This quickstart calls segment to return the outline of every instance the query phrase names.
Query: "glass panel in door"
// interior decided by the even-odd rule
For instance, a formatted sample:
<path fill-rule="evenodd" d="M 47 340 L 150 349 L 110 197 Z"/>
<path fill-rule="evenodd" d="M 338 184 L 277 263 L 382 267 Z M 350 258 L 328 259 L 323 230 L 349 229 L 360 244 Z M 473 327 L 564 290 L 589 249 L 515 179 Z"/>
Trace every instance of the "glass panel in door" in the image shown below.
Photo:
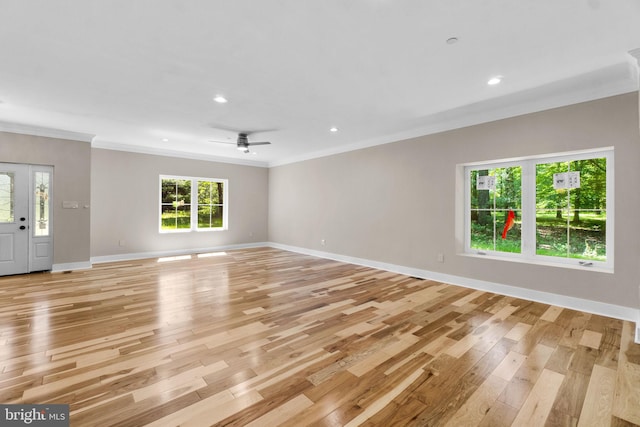
<path fill-rule="evenodd" d="M 34 236 L 48 236 L 50 232 L 49 226 L 50 222 L 49 220 L 50 206 L 49 200 L 50 198 L 50 173 L 38 171 L 34 173 L 35 201 L 33 208 L 34 210 Z"/>
<path fill-rule="evenodd" d="M 14 172 L 0 172 L 0 223 L 14 223 Z"/>

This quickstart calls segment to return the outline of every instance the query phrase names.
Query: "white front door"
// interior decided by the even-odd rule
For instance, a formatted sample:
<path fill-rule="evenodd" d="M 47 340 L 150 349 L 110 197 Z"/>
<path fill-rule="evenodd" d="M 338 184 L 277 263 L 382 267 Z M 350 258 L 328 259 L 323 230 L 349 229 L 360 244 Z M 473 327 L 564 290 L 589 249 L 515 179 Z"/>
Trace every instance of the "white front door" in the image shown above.
<path fill-rule="evenodd" d="M 51 201 L 52 167 L 42 166 L 0 163 L 0 276 L 27 273 L 33 271 L 51 270 L 53 258 L 52 227 L 50 207 Z"/>
<path fill-rule="evenodd" d="M 28 228 L 29 182 L 29 166 L 16 164 L 0 164 L 0 275 L 20 274 L 28 272 L 28 254 L 29 232 Z"/>

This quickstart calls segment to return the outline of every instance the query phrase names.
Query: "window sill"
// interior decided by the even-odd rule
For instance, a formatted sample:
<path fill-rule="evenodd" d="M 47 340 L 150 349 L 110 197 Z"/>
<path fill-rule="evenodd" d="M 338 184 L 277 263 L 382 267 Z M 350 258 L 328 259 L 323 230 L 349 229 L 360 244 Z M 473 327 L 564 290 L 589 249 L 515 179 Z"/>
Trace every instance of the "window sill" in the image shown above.
<path fill-rule="evenodd" d="M 210 232 L 227 231 L 228 229 L 229 228 L 225 228 L 221 227 L 221 228 L 198 229 L 189 229 L 167 230 L 161 230 L 160 229 L 159 234 L 173 234 L 190 233 L 195 232 L 193 233 Z"/>
<path fill-rule="evenodd" d="M 555 262 L 537 258 L 536 259 L 528 258 L 524 258 L 516 256 L 499 256 L 487 253 L 487 254 L 470 253 L 465 252 L 461 253 L 458 253 L 458 255 L 471 258 L 488 259 L 498 261 L 503 261 L 534 265 L 550 267 L 554 267 L 565 268 L 583 271 L 587 271 L 601 273 L 614 274 L 613 268 L 609 268 L 595 263 L 591 266 L 579 265 L 577 259 L 575 263 Z"/>

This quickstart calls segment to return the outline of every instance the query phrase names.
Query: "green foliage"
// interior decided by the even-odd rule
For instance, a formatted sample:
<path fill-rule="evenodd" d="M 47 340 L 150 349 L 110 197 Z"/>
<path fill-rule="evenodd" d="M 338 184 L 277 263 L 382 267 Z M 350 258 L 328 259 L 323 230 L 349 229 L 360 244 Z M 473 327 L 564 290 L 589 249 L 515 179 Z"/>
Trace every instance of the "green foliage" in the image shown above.
<path fill-rule="evenodd" d="M 162 229 L 165 230 L 186 229 L 190 228 L 191 224 L 191 216 L 190 211 L 182 210 L 176 210 L 173 212 L 163 212 L 161 219 Z"/>
<path fill-rule="evenodd" d="M 580 215 L 584 209 L 598 211 L 606 208 L 606 158 L 596 158 L 567 162 L 545 163 L 536 165 L 536 209 L 555 209 L 558 219 L 567 214 L 566 209 L 571 208 L 574 222 L 580 222 Z M 556 190 L 553 186 L 553 174 L 570 171 L 580 171 L 580 188 L 569 190 Z"/>
<path fill-rule="evenodd" d="M 522 170 L 520 166 L 481 170 L 477 170 L 471 171 L 471 210 L 493 208 L 495 198 L 495 209 L 521 209 L 521 180 Z M 477 177 L 486 175 L 495 177 L 496 185 L 495 191 L 477 189 Z"/>
<path fill-rule="evenodd" d="M 221 182 L 209 181 L 198 181 L 198 205 L 215 205 L 222 204 L 223 196 L 223 185 Z"/>
<path fill-rule="evenodd" d="M 181 202 L 189 204 L 191 201 L 191 180 L 166 179 L 162 179 L 162 191 L 161 198 L 163 204 L 172 204 L 175 202 Z"/>
<path fill-rule="evenodd" d="M 496 224 L 496 230 L 495 249 L 494 246 L 494 233 L 492 224 L 486 225 L 478 223 L 472 223 L 471 240 L 471 248 L 479 250 L 486 250 L 502 252 L 521 253 L 521 233 L 520 224 L 516 223 L 512 229 L 507 234 L 507 238 L 502 240 L 501 236 L 504 224 Z"/>
<path fill-rule="evenodd" d="M 567 220 L 558 220 L 553 213 L 537 213 L 537 223 L 536 237 L 537 243 L 536 253 L 540 255 L 575 258 L 589 260 L 606 261 L 606 214 L 588 213 L 582 213 L 582 218 L 579 224 L 572 224 L 567 229 Z"/>

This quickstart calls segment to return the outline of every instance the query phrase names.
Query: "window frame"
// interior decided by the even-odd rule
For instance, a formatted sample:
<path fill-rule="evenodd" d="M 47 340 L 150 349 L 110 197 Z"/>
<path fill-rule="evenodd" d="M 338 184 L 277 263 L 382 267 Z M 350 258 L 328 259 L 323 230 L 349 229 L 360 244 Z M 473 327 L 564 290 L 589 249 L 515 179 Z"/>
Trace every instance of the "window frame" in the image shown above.
<path fill-rule="evenodd" d="M 614 268 L 614 196 L 615 192 L 614 183 L 614 147 L 606 147 L 597 149 L 524 157 L 516 159 L 509 159 L 463 164 L 464 194 L 464 227 L 463 254 L 471 256 L 555 266 L 581 269 L 612 273 Z M 536 232 L 536 166 L 540 164 L 569 161 L 587 160 L 585 159 L 606 158 L 606 224 L 605 231 L 606 261 L 591 260 L 575 258 L 544 255 L 536 254 L 537 239 Z M 521 253 L 504 252 L 491 250 L 480 250 L 471 248 L 471 171 L 476 170 L 491 169 L 515 166 L 521 166 L 521 174 Z"/>
<path fill-rule="evenodd" d="M 158 199 L 158 229 L 161 234 L 183 233 L 196 232 L 207 232 L 224 231 L 228 230 L 228 215 L 229 205 L 228 201 L 229 189 L 229 184 L 228 179 L 171 175 L 159 174 Z M 190 181 L 190 228 L 162 229 L 162 208 L 163 204 L 162 197 L 162 185 L 163 181 L 169 179 Z M 198 220 L 198 210 L 199 206 L 198 195 L 198 182 L 211 182 L 223 184 L 222 211 L 222 227 L 212 227 L 200 228 Z"/>

